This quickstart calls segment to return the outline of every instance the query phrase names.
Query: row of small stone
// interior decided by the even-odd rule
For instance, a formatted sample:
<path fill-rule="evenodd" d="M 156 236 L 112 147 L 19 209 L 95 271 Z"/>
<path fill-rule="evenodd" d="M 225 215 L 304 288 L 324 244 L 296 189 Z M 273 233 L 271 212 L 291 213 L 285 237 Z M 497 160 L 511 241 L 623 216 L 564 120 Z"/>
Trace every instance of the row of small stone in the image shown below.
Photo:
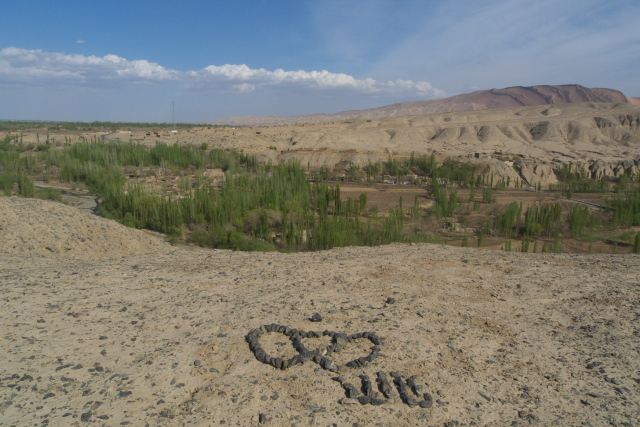
<path fill-rule="evenodd" d="M 365 366 L 377 357 L 383 344 L 382 340 L 374 332 L 363 332 L 350 335 L 326 330 L 322 332 L 300 330 L 273 323 L 250 331 L 245 338 L 249 345 L 251 350 L 259 361 L 272 366 L 278 369 L 285 370 L 296 365 L 312 360 L 324 369 L 334 372 L 340 372 L 340 367 L 325 355 L 339 352 L 349 343 L 356 339 L 364 338 L 370 340 L 374 345 L 369 355 L 358 358 L 346 363 L 346 367 L 355 368 Z M 287 359 L 270 356 L 262 347 L 258 338 L 265 333 L 282 333 L 292 341 L 293 346 L 299 354 Z M 325 348 L 321 348 L 314 350 L 309 350 L 301 340 L 305 338 L 318 338 L 329 335 L 332 339 L 330 345 Z"/>
<path fill-rule="evenodd" d="M 343 401 L 343 403 L 353 402 L 357 401 L 363 405 L 370 404 L 377 406 L 388 403 L 395 403 L 396 399 L 395 394 L 386 374 L 382 371 L 376 372 L 379 389 L 386 399 L 381 399 L 379 393 L 374 390 L 372 382 L 368 375 L 360 375 L 363 395 L 361 395 L 356 387 L 349 383 L 342 377 L 336 377 L 332 379 L 339 381 L 345 390 L 348 401 Z M 405 381 L 403 377 L 397 372 L 391 372 L 402 402 L 412 407 L 417 406 L 424 408 L 431 408 L 433 404 L 433 398 L 428 392 L 422 393 L 422 387 L 416 383 L 417 376 L 412 376 Z M 417 397 L 422 400 L 419 401 L 410 395 L 409 389 Z"/>

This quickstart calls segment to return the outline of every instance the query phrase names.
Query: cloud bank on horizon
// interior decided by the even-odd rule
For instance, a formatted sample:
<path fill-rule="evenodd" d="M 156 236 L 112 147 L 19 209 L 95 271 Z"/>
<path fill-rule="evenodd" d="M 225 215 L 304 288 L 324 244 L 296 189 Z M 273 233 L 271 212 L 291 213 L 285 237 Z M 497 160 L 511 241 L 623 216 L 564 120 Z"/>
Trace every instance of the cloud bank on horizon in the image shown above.
<path fill-rule="evenodd" d="M 377 107 L 397 102 L 439 98 L 476 90 L 522 85 L 579 83 L 586 86 L 615 88 L 630 96 L 640 96 L 640 3 L 635 0 L 536 0 L 487 1 L 457 0 L 425 2 L 421 0 L 323 0 L 293 0 L 216 3 L 203 0 L 184 0 L 178 9 L 168 2 L 114 0 L 114 4 L 69 0 L 64 11 L 45 0 L 11 2 L 3 7 L 7 16 L 17 17 L 0 25 L 0 119 L 163 121 L 170 119 L 172 101 L 176 101 L 178 121 L 202 121 L 240 115 L 295 115 Z"/>
<path fill-rule="evenodd" d="M 176 83 L 185 89 L 214 89 L 219 91 L 252 92 L 266 87 L 289 86 L 294 87 L 298 90 L 329 90 L 336 89 L 365 94 L 378 94 L 383 93 L 394 96 L 414 96 L 437 97 L 445 96 L 445 92 L 432 87 L 430 83 L 421 81 L 401 80 L 382 82 L 369 78 L 360 80 L 343 73 L 333 73 L 325 70 L 319 71 L 296 71 L 253 69 L 244 64 L 240 65 L 227 64 L 219 66 L 211 65 L 196 71 L 181 71 L 168 69 L 158 64 L 144 60 L 129 60 L 110 53 L 102 57 L 60 53 L 9 47 L 0 50 L 0 81 L 5 84 L 24 85 L 46 85 L 55 84 L 73 86 L 106 87 L 116 88 L 128 85 L 147 84 Z"/>

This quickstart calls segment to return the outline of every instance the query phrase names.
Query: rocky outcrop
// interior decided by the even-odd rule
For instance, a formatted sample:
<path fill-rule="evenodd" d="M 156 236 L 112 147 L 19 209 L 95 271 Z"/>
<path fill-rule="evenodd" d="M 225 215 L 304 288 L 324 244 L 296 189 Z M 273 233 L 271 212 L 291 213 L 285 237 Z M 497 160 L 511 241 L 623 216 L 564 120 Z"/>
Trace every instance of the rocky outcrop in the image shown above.
<path fill-rule="evenodd" d="M 525 184 L 531 187 L 538 187 L 547 188 L 551 185 L 558 185 L 558 180 L 550 164 L 533 162 L 519 161 L 513 165 L 519 170 L 521 179 L 525 182 Z"/>

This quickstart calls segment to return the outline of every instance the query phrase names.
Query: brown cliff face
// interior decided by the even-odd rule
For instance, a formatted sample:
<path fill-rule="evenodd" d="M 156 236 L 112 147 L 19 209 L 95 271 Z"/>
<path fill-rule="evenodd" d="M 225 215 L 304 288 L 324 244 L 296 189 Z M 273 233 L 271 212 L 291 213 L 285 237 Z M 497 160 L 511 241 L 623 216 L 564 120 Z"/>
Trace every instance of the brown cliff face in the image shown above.
<path fill-rule="evenodd" d="M 351 119 L 374 119 L 405 116 L 506 108 L 588 102 L 597 103 L 616 103 L 640 105 L 640 99 L 628 97 L 618 90 L 602 88 L 588 88 L 580 85 L 573 84 L 569 85 L 543 85 L 527 87 L 518 86 L 509 88 L 484 90 L 442 99 L 399 103 L 371 109 L 345 111 L 333 114 L 319 114 L 285 117 L 232 117 L 211 122 L 215 124 L 250 125 L 268 125 L 302 123 L 313 123 Z"/>

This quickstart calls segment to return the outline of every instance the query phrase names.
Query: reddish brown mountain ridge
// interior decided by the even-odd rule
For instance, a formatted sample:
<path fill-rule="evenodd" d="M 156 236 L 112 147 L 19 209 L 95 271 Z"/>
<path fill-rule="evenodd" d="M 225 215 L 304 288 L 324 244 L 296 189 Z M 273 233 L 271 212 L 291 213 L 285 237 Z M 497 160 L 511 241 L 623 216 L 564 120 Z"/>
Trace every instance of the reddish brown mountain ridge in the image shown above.
<path fill-rule="evenodd" d="M 640 106 L 640 98 L 634 98 L 628 97 L 618 90 L 602 88 L 589 88 L 575 84 L 569 85 L 542 85 L 526 87 L 518 86 L 501 89 L 483 90 L 442 99 L 399 103 L 389 105 L 377 108 L 361 110 L 350 110 L 332 114 L 317 114 L 282 117 L 271 116 L 251 117 L 230 117 L 225 119 L 212 121 L 211 124 L 252 125 L 269 125 L 303 123 L 314 123 L 341 120 L 368 119 L 467 111 L 530 106 L 586 102 L 597 103 L 628 103 Z"/>

